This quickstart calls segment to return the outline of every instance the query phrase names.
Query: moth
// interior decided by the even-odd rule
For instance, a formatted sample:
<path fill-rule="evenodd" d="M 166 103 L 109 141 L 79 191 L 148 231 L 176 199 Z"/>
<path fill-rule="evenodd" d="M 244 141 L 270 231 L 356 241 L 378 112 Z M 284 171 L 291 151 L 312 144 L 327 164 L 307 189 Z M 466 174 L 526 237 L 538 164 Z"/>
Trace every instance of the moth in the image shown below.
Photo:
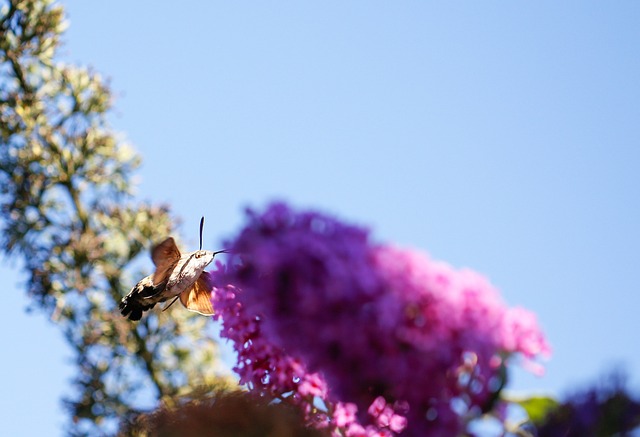
<path fill-rule="evenodd" d="M 152 248 L 151 256 L 156 269 L 154 273 L 140 280 L 120 302 L 119 309 L 122 315 L 132 320 L 140 320 L 144 311 L 151 309 L 157 304 L 173 298 L 173 301 L 163 309 L 168 309 L 178 298 L 187 310 L 210 316 L 214 313 L 209 290 L 202 274 L 217 254 L 227 252 L 223 250 L 214 252 L 202 249 L 202 234 L 204 222 L 203 216 L 200 223 L 200 246 L 199 250 L 185 254 L 181 254 L 173 238 L 169 237 Z"/>

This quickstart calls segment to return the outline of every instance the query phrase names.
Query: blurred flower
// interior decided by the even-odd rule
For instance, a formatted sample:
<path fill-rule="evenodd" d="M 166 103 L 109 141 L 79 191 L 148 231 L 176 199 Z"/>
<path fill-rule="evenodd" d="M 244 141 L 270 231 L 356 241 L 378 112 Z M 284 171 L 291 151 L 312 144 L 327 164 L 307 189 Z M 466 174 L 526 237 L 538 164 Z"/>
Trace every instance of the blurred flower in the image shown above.
<path fill-rule="evenodd" d="M 625 377 L 618 373 L 613 373 L 602 384 L 575 393 L 545 416 L 540 422 L 536 424 L 539 437 L 576 437 L 623 436 L 637 435 L 640 424 L 640 399 L 632 397 L 625 386 Z"/>
<path fill-rule="evenodd" d="M 226 392 L 214 392 L 210 398 L 193 401 L 178 405 L 172 408 L 164 407 L 152 413 L 139 416 L 136 421 L 123 429 L 119 435 L 129 435 L 157 437 L 198 436 L 198 437 L 277 436 L 304 437 L 329 437 L 329 432 L 305 427 L 299 410 L 283 404 L 271 403 L 267 399 L 242 391 Z"/>
<path fill-rule="evenodd" d="M 357 418 L 356 419 L 357 407 L 355 404 L 338 402 L 335 406 L 335 409 L 333 415 L 333 419 L 336 425 L 341 428 L 356 422 Z"/>
<path fill-rule="evenodd" d="M 507 309 L 497 292 L 483 276 L 469 270 L 456 270 L 419 252 L 371 243 L 366 229 L 346 224 L 318 212 L 295 212 L 283 203 L 275 203 L 260 214 L 249 210 L 249 223 L 228 246 L 233 255 L 228 268 L 221 267 L 209 277 L 214 291 L 214 305 L 223 324 L 222 335 L 234 341 L 238 356 L 237 370 L 243 383 L 258 391 L 285 398 L 292 402 L 313 405 L 312 397 L 321 398 L 327 407 L 327 413 L 318 421 L 324 426 L 341 426 L 346 416 L 341 413 L 332 417 L 328 411 L 346 403 L 356 405 L 358 421 L 349 423 L 348 430 L 364 429 L 367 435 L 390 435 L 406 429 L 405 434 L 425 436 L 455 435 L 463 428 L 467 416 L 479 414 L 503 386 L 505 361 L 511 354 L 520 353 L 528 360 L 549 353 L 549 348 L 532 314 L 522 309 Z M 310 415 L 322 413 L 318 408 L 307 407 Z"/>

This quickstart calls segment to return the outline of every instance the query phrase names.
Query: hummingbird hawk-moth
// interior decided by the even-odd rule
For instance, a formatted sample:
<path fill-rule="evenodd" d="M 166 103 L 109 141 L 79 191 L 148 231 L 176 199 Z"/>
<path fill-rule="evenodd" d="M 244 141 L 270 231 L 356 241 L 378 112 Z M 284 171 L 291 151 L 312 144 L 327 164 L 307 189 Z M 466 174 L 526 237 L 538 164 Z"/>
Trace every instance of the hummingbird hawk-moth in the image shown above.
<path fill-rule="evenodd" d="M 217 254 L 227 252 L 223 250 L 215 252 L 202 250 L 202 233 L 204 221 L 203 216 L 200 223 L 200 249 L 186 254 L 181 254 L 173 238 L 169 237 L 152 248 L 151 257 L 156 268 L 155 272 L 139 281 L 128 294 L 121 300 L 119 307 L 121 314 L 131 320 L 140 320 L 143 312 L 153 308 L 155 304 L 174 299 L 165 309 L 174 303 L 178 298 L 188 310 L 205 315 L 213 315 L 210 292 L 202 275 L 206 266 L 210 264 Z"/>

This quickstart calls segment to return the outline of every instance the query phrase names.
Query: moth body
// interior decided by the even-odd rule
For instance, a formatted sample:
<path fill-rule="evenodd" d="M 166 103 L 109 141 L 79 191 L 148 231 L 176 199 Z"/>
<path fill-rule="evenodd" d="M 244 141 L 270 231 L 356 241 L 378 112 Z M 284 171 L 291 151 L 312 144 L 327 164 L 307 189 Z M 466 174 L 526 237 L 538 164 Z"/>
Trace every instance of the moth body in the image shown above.
<path fill-rule="evenodd" d="M 187 289 L 191 287 L 200 276 L 204 270 L 213 260 L 215 255 L 213 251 L 200 250 L 180 256 L 181 257 L 171 273 L 166 285 L 166 290 L 167 298 L 175 297 Z"/>
<path fill-rule="evenodd" d="M 152 259 L 156 267 L 155 273 L 144 278 L 136 284 L 127 296 L 123 298 L 119 306 L 122 315 L 132 320 L 139 320 L 143 312 L 152 308 L 158 303 L 164 302 L 175 297 L 179 297 L 182 304 L 189 310 L 205 315 L 213 315 L 213 309 L 210 299 L 210 292 L 202 274 L 204 270 L 213 260 L 215 255 L 224 251 L 215 252 L 204 250 L 199 250 L 182 255 L 178 249 L 173 238 L 169 237 L 152 249 Z"/>

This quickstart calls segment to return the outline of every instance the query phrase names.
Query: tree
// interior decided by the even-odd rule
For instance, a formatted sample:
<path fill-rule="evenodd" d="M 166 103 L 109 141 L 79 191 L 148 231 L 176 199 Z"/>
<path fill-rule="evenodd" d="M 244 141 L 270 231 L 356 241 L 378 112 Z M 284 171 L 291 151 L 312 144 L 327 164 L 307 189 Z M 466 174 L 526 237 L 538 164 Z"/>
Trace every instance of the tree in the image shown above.
<path fill-rule="evenodd" d="M 220 382 L 217 344 L 205 332 L 209 319 L 180 310 L 150 314 L 137 324 L 126 320 L 117 312 L 117 302 L 144 273 L 136 267 L 138 258 L 147 255 L 150 245 L 173 232 L 173 220 L 168 207 L 134 200 L 131 180 L 141 160 L 131 147 L 120 139 L 108 124 L 108 116 L 112 103 L 109 87 L 97 72 L 59 63 L 55 56 L 65 25 L 63 8 L 50 0 L 1 0 L 0 9 L 0 209 L 2 252 L 20 260 L 26 274 L 26 288 L 36 307 L 49 316 L 62 331 L 73 351 L 75 365 L 74 392 L 65 400 L 72 417 L 71 435 L 115 433 L 120 422 L 157 405 L 158 400 L 169 407 L 179 397 L 192 397 Z"/>

